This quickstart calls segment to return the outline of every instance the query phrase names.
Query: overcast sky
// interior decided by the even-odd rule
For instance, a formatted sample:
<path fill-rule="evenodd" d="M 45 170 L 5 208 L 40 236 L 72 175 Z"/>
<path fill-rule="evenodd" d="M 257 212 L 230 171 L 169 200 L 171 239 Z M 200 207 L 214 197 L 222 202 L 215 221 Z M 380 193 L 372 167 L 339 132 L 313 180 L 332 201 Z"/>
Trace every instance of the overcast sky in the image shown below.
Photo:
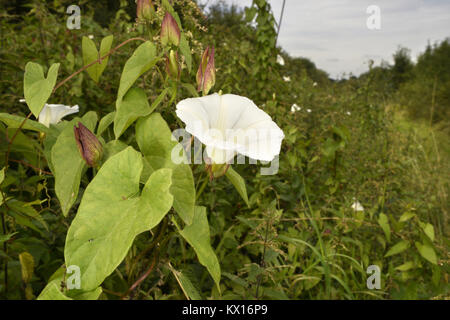
<path fill-rule="evenodd" d="M 278 43 L 282 48 L 292 56 L 298 56 L 310 58 L 318 67 L 329 73 L 332 78 L 340 78 L 345 73 L 358 75 L 368 69 L 367 61 L 372 58 L 377 66 L 382 60 L 392 63 L 392 55 L 400 44 L 410 49 L 413 60 L 423 51 L 429 40 L 432 43 L 443 40 L 450 35 L 450 0 L 286 0 L 285 8 Z M 381 30 L 370 30 L 367 26 L 367 21 L 370 15 L 366 11 L 371 4 L 380 7 Z M 277 22 L 280 16 L 283 0 L 269 0 Z M 249 6 L 253 0 L 223 0 L 230 4 L 234 3 L 242 7 Z M 201 3 L 212 3 L 218 0 L 202 0 Z"/>

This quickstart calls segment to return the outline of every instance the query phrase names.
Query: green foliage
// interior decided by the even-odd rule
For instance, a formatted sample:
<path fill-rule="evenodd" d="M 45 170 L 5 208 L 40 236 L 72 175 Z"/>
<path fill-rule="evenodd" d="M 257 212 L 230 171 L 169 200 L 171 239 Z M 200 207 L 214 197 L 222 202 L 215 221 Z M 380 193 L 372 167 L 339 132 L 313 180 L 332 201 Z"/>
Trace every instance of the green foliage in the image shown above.
<path fill-rule="evenodd" d="M 95 44 L 92 40 L 85 36 L 82 39 L 82 43 L 83 61 L 84 65 L 88 65 L 93 62 L 98 60 L 102 57 L 106 55 L 111 48 L 114 36 L 110 35 L 101 40 L 100 51 L 97 50 Z M 107 65 L 109 57 L 107 57 L 99 63 L 93 65 L 86 70 L 92 79 L 96 82 L 98 82 L 101 75 L 105 69 Z"/>
<path fill-rule="evenodd" d="M 37 117 L 41 111 L 51 94 L 56 83 L 56 81 L 60 64 L 53 64 L 48 71 L 47 77 L 44 77 L 44 73 L 42 67 L 36 63 L 30 62 L 25 66 L 24 85 L 24 97 L 32 113 Z"/>
<path fill-rule="evenodd" d="M 46 160 L 52 163 L 55 180 L 55 192 L 60 202 L 62 212 L 66 216 L 77 198 L 82 174 L 86 167 L 85 162 L 79 153 L 74 136 L 74 125 L 80 121 L 90 130 L 93 131 L 97 121 L 97 115 L 93 112 L 88 112 L 82 119 L 76 118 L 67 124 L 59 135 L 51 149 L 51 158 Z"/>
<path fill-rule="evenodd" d="M 196 206 L 191 225 L 186 226 L 180 233 L 183 237 L 194 249 L 199 259 L 200 263 L 206 267 L 211 275 L 219 291 L 220 291 L 219 283 L 221 274 L 219 262 L 211 246 L 210 241 L 209 225 L 206 214 L 206 208 Z"/>
<path fill-rule="evenodd" d="M 0 247 L 0 298 L 11 299 L 243 299 L 438 299 L 448 298 L 448 224 L 450 176 L 448 134 L 445 130 L 448 105 L 448 41 L 428 47 L 412 66 L 406 48 L 394 54 L 395 65 L 372 66 L 362 77 L 333 81 L 309 59 L 290 57 L 275 46 L 277 26 L 268 1 L 256 0 L 245 11 L 219 4 L 211 8 L 206 17 L 192 0 L 172 2 L 154 0 L 155 14 L 147 21 L 134 21 L 135 8 L 122 1 L 108 7 L 100 2 L 84 3 L 82 30 L 67 30 L 65 9 L 72 2 L 61 0 L 46 4 L 35 0 L 19 10 L 8 4 L 0 28 L 7 35 L 2 63 L 0 130 Z M 285 137 L 279 157 L 279 168 L 275 175 L 264 175 L 262 170 L 271 164 L 230 165 L 224 177 L 209 180 L 204 164 L 186 163 L 186 150 L 198 140 L 177 142 L 171 132 L 182 126 L 174 111 L 176 103 L 185 98 L 198 96 L 194 77 L 204 48 L 215 45 L 216 83 L 211 91 L 244 95 L 255 101 L 283 130 Z M 73 126 L 80 121 L 88 127 L 104 145 L 104 155 L 99 168 L 87 168 L 74 141 Z M 45 103 L 80 104 L 80 113 L 47 128 L 36 120 Z M 182 30 L 179 47 L 164 48 L 159 40 L 161 22 L 166 10 L 172 14 Z M 172 80 L 165 70 L 165 57 L 170 49 L 179 52 L 180 80 Z M 366 269 L 373 264 L 381 268 L 381 290 L 368 290 Z M 67 288 L 73 265 L 81 267 L 81 289 Z M 113 37 L 117 49 L 99 63 L 83 68 L 111 50 Z M 276 64 L 277 54 L 282 54 L 286 65 Z M 408 110 L 416 119 L 409 119 L 402 110 Z M 291 113 L 293 103 L 302 108 Z M 17 102 L 25 96 L 27 105 Z"/>
<path fill-rule="evenodd" d="M 139 197 L 139 181 L 142 168 L 142 162 L 141 155 L 130 147 L 110 158 L 101 168 L 86 190 L 76 216 L 68 231 L 65 249 L 66 266 L 75 265 L 81 268 L 81 289 L 88 291 L 97 288 L 108 275 L 112 273 L 124 258 L 137 235 L 156 226 L 172 206 L 173 197 L 169 192 L 172 173 L 170 169 L 162 169 L 154 172 L 146 183 Z"/>

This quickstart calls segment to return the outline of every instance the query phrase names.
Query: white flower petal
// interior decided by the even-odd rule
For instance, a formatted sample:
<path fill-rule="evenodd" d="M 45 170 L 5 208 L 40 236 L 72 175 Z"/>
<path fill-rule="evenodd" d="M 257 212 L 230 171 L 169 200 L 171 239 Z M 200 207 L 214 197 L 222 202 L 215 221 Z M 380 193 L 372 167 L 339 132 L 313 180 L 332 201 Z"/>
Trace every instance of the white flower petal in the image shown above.
<path fill-rule="evenodd" d="M 68 115 L 79 112 L 79 107 L 80 106 L 76 105 L 72 107 L 60 104 L 45 104 L 38 117 L 38 121 L 43 124 L 49 127 L 50 124 L 56 124 L 61 121 L 62 118 Z"/>
<path fill-rule="evenodd" d="M 301 106 L 300 108 L 297 104 L 294 103 L 291 107 L 291 113 L 294 113 L 301 110 Z"/>
<path fill-rule="evenodd" d="M 282 130 L 273 122 L 269 115 L 259 108 L 249 98 L 231 94 L 220 95 L 216 93 L 208 96 L 196 98 L 190 98 L 180 101 L 177 105 L 176 114 L 186 125 L 186 131 L 197 137 L 203 143 L 207 146 L 206 151 L 209 157 L 216 163 L 228 162 L 238 153 L 245 155 L 253 159 L 267 161 L 272 161 L 275 156 L 279 154 L 281 146 L 281 142 L 284 137 Z"/>
<path fill-rule="evenodd" d="M 277 55 L 277 63 L 283 66 L 285 65 L 285 62 L 282 56 L 281 55 Z"/>
<path fill-rule="evenodd" d="M 352 204 L 351 208 L 355 210 L 356 211 L 364 211 L 364 210 L 363 206 L 358 202 L 360 201 L 356 201 Z"/>

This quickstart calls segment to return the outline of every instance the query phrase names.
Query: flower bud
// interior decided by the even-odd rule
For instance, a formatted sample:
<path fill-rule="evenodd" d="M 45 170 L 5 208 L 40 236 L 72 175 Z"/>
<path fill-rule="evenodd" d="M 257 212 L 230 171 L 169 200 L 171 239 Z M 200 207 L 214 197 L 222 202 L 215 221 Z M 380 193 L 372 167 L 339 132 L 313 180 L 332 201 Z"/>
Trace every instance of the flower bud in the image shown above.
<path fill-rule="evenodd" d="M 80 122 L 78 122 L 78 128 L 74 125 L 74 133 L 76 142 L 82 157 L 86 162 L 88 166 L 93 167 L 98 167 L 101 159 L 103 155 L 103 149 L 102 145 L 96 136 L 87 128 Z"/>
<path fill-rule="evenodd" d="M 221 177 L 226 174 L 227 171 L 231 164 L 227 163 L 221 164 L 211 163 L 210 159 L 209 158 L 205 166 L 205 169 L 209 176 L 209 180 L 211 181 L 215 178 L 217 178 Z"/>
<path fill-rule="evenodd" d="M 170 13 L 166 12 L 166 13 L 163 19 L 161 29 L 161 43 L 165 46 L 168 44 L 172 44 L 176 46 L 178 46 L 180 41 L 180 37 L 181 35 L 179 27 L 177 23 Z"/>
<path fill-rule="evenodd" d="M 215 82 L 215 74 L 214 51 L 214 46 L 210 47 L 207 47 L 202 56 L 201 62 L 198 69 L 196 77 L 198 87 L 197 91 L 203 91 L 203 95 L 207 95 L 212 86 L 214 86 Z"/>
<path fill-rule="evenodd" d="M 154 8 L 151 0 L 138 0 L 136 1 L 137 7 L 137 15 L 138 19 L 146 20 L 150 20 L 154 12 Z"/>
<path fill-rule="evenodd" d="M 180 80 L 179 79 L 181 74 L 181 67 L 179 63 L 178 62 L 178 52 L 171 50 L 170 49 L 169 58 L 166 54 L 166 61 L 165 59 L 166 65 L 166 71 L 172 79 Z"/>

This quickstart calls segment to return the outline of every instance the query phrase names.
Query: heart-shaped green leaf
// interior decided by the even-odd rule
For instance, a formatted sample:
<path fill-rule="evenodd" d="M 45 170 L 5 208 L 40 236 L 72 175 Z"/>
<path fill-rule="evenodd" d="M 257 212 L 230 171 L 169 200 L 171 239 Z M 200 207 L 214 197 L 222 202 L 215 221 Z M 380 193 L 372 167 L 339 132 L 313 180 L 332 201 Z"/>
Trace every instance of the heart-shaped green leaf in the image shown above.
<path fill-rule="evenodd" d="M 116 102 L 116 109 L 119 109 L 122 102 L 124 96 L 134 83 L 143 73 L 147 71 L 153 66 L 157 63 L 158 59 L 156 56 L 156 48 L 153 43 L 147 41 L 142 44 L 135 50 L 133 54 L 127 61 L 122 72 L 118 92 L 118 96 Z"/>
<path fill-rule="evenodd" d="M 123 98 L 120 108 L 116 112 L 114 120 L 114 132 L 117 140 L 123 133 L 134 121 L 140 117 L 146 116 L 151 112 L 147 97 L 143 89 L 134 87 L 129 90 Z"/>
<path fill-rule="evenodd" d="M 53 64 L 49 69 L 47 77 L 45 79 L 43 68 L 39 64 L 32 62 L 28 62 L 25 67 L 24 84 L 24 97 L 29 108 L 36 118 L 38 117 L 41 111 L 51 94 L 56 83 L 59 68 L 60 64 L 58 63 Z"/>
<path fill-rule="evenodd" d="M 186 224 L 190 224 L 194 215 L 195 197 L 195 187 L 191 168 L 186 163 L 175 163 L 172 159 L 172 154 L 179 150 L 185 158 L 183 147 L 178 142 L 172 139 L 172 134 L 166 122 L 159 113 L 154 113 L 139 120 L 136 125 L 136 139 L 140 149 L 149 165 L 149 172 L 162 168 L 169 168 L 173 169 L 173 178 L 171 190 L 170 190 L 174 197 L 174 208 L 178 214 Z"/>
<path fill-rule="evenodd" d="M 85 66 L 97 60 L 107 54 L 110 50 L 112 45 L 113 39 L 113 34 L 102 39 L 100 47 L 100 54 L 98 51 L 95 44 L 92 40 L 85 36 L 83 36 L 82 41 L 82 46 L 83 60 Z M 107 65 L 109 57 L 105 57 L 101 62 L 102 63 L 97 63 L 90 67 L 86 70 L 92 79 L 96 82 L 98 82 L 101 75 L 105 69 Z"/>
<path fill-rule="evenodd" d="M 73 119 L 63 130 L 57 139 L 51 150 L 51 162 L 53 166 L 55 181 L 55 191 L 61 205 L 62 213 L 66 216 L 77 198 L 82 173 L 85 168 L 85 162 L 81 156 L 75 139 L 73 126 L 80 121 L 90 130 L 93 132 L 97 121 L 97 114 L 92 111 L 85 114 L 82 119 L 78 118 Z"/>
<path fill-rule="evenodd" d="M 105 162 L 95 177 L 87 187 L 75 218 L 70 226 L 67 236 L 65 250 L 65 257 L 66 265 L 77 265 L 81 272 L 81 289 L 85 291 L 97 288 L 103 281 L 123 260 L 137 235 L 154 227 L 160 222 L 172 206 L 173 198 L 169 191 L 172 173 L 172 169 L 163 169 L 155 171 L 150 177 L 144 187 L 141 195 L 139 197 L 139 181 L 143 165 L 141 154 L 129 146 L 128 148 L 113 156 Z"/>

